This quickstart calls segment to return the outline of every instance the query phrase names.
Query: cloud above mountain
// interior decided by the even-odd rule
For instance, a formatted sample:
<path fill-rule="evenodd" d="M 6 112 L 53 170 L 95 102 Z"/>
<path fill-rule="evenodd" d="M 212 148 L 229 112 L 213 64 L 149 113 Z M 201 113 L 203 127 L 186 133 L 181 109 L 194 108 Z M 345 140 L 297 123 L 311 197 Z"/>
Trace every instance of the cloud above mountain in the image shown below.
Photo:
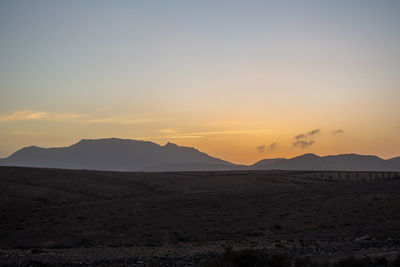
<path fill-rule="evenodd" d="M 300 135 L 295 136 L 296 141 L 297 140 L 302 139 L 308 137 L 304 134 L 298 134 Z"/>
<path fill-rule="evenodd" d="M 311 136 L 312 136 L 316 134 L 320 133 L 320 129 L 315 129 L 313 130 L 306 135 Z"/>
<path fill-rule="evenodd" d="M 315 142 L 313 140 L 309 141 L 300 140 L 295 142 L 291 145 L 294 147 L 298 147 L 305 148 L 310 146 L 314 144 Z"/>
<path fill-rule="evenodd" d="M 341 129 L 339 129 L 334 131 L 333 130 L 332 134 L 341 134 L 345 132 Z"/>
<path fill-rule="evenodd" d="M 320 133 L 320 129 L 315 129 L 305 134 L 301 133 L 303 134 L 299 134 L 294 137 L 297 140 L 304 139 L 308 137 L 313 136 L 319 133 Z"/>
<path fill-rule="evenodd" d="M 275 149 L 276 149 L 277 145 L 278 144 L 274 142 L 267 146 L 265 145 L 258 146 L 257 149 L 260 152 L 258 153 L 263 153 L 267 151 L 271 151 Z"/>

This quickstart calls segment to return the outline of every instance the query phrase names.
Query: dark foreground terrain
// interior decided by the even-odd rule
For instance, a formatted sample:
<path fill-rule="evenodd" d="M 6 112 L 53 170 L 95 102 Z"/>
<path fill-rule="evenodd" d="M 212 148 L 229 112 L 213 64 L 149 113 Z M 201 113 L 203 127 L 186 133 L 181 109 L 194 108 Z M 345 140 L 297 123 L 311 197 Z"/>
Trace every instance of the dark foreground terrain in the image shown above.
<path fill-rule="evenodd" d="M 317 261 L 335 261 L 351 255 L 358 257 L 386 257 L 389 261 L 394 259 L 400 250 L 400 178 L 397 173 L 277 171 L 174 172 L 168 173 L 130 173 L 6 167 L 0 167 L 0 265 L 38 266 L 43 265 L 132 265 L 197 266 L 219 258 L 227 246 L 234 250 L 251 249 L 287 255 L 290 260 L 300 257 L 310 256 Z"/>

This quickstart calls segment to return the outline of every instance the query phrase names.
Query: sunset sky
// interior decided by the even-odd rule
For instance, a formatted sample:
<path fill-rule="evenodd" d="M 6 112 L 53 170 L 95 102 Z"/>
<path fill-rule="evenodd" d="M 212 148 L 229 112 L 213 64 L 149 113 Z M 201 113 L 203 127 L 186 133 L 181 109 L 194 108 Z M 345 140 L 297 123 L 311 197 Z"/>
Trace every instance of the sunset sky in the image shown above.
<path fill-rule="evenodd" d="M 385 158 L 400 156 L 400 1 L 199 1 L 13 1 L 0 1 L 0 157 L 6 157 L 22 147 L 32 145 L 47 147 L 68 146 L 84 138 L 88 139 L 112 137 L 147 140 L 163 145 L 168 142 L 196 148 L 213 156 L 237 163 L 249 164 L 264 158 L 291 157 L 310 152 L 320 155 L 347 153 L 372 154 Z"/>

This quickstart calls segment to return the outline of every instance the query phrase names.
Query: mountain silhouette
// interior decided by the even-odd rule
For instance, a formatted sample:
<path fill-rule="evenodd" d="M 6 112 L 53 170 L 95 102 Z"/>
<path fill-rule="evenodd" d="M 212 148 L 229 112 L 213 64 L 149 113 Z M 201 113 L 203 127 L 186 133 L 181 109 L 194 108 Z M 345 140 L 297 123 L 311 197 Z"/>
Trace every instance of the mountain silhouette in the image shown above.
<path fill-rule="evenodd" d="M 75 144 L 68 147 L 52 148 L 42 148 L 34 146 L 24 148 L 16 152 L 9 157 L 0 161 L 0 165 L 38 167 L 77 169 L 107 170 L 112 171 L 153 171 L 185 170 L 193 166 L 193 170 L 218 170 L 235 169 L 235 164 L 212 157 L 193 148 L 178 146 L 168 142 L 164 147 L 148 141 L 140 141 L 124 139 L 110 138 L 108 139 L 86 140 L 82 140 Z"/>
<path fill-rule="evenodd" d="M 265 160 L 260 161 L 251 166 L 252 169 L 263 169 L 261 170 L 269 169 L 292 170 L 323 170 L 346 171 L 400 171 L 400 157 L 387 160 L 382 159 L 376 156 L 367 155 L 349 154 L 332 155 L 321 157 L 314 154 L 305 154 L 300 156 L 289 159 L 275 160 L 266 164 L 262 164 Z"/>
<path fill-rule="evenodd" d="M 0 165 L 9 166 L 43 167 L 50 168 L 83 169 L 115 171 L 203 171 L 226 170 L 322 170 L 345 171 L 400 171 L 400 157 L 385 160 L 375 156 L 351 154 L 331 155 L 322 157 L 311 153 L 288 159 L 283 158 L 265 159 L 248 166 L 234 164 L 208 155 L 194 148 L 181 146 L 171 143 L 161 146 L 152 142 L 113 138 L 105 139 L 84 139 L 68 147 L 50 148 L 42 148 L 34 146 L 22 148 L 7 158 L 0 160 Z"/>
<path fill-rule="evenodd" d="M 272 159 L 265 159 L 261 160 L 250 166 L 253 169 L 268 169 L 271 165 L 280 161 L 284 161 L 287 159 L 283 158 L 274 158 Z"/>

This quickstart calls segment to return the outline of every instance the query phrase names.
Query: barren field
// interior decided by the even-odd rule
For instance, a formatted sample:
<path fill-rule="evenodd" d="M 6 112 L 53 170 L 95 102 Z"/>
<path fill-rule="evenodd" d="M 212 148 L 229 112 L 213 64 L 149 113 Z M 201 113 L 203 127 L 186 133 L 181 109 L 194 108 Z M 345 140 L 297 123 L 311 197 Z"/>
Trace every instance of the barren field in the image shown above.
<path fill-rule="evenodd" d="M 0 167 L 0 265 L 33 265 L 37 264 L 74 265 L 86 264 L 107 265 L 113 264 L 146 265 L 153 263 L 164 265 L 200 265 L 205 258 L 215 257 L 222 252 L 224 246 L 231 246 L 235 249 L 250 248 L 268 249 L 294 255 L 311 255 L 318 258 L 340 257 L 350 255 L 394 255 L 400 248 L 400 179 L 397 173 L 337 172 L 253 171 L 141 173 L 108 172 L 76 170 Z"/>

